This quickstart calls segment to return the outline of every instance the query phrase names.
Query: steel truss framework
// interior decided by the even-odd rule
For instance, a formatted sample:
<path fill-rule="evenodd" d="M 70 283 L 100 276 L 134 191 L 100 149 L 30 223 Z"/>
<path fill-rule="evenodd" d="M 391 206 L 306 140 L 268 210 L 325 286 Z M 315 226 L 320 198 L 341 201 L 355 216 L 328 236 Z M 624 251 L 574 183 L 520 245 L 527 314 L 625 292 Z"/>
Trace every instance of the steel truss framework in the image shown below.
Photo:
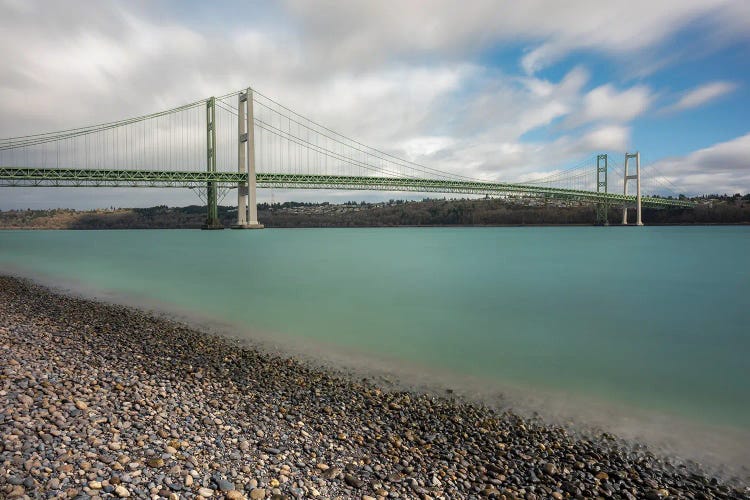
<path fill-rule="evenodd" d="M 567 199 L 586 203 L 627 205 L 635 203 L 636 197 L 620 194 L 509 183 L 413 178 L 292 174 L 256 173 L 258 188 L 299 189 L 328 189 L 426 192 L 487 195 L 515 195 Z M 225 188 L 236 188 L 239 183 L 247 183 L 247 173 L 225 172 L 90 169 L 59 169 L 0 167 L 0 186 L 119 187 L 174 187 L 193 188 L 204 187 L 210 182 Z M 643 205 L 653 207 L 673 207 L 692 208 L 695 204 L 689 201 L 664 198 L 642 197 Z"/>

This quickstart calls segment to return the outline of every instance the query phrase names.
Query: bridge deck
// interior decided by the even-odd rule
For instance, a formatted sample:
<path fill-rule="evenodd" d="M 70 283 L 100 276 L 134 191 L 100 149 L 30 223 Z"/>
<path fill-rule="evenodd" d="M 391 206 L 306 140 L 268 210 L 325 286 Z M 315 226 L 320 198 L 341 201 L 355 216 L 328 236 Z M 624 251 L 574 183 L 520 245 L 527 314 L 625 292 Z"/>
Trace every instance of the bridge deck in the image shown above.
<path fill-rule="evenodd" d="M 460 180 L 401 177 L 340 176 L 326 175 L 257 173 L 256 178 L 258 188 L 371 190 L 450 193 L 465 194 L 496 195 L 517 194 L 527 196 L 559 198 L 592 203 L 608 202 L 615 205 L 624 205 L 635 203 L 635 196 L 511 183 L 501 183 Z M 203 187 L 209 182 L 214 182 L 219 186 L 231 188 L 247 181 L 247 174 L 234 172 L 133 170 L 95 169 L 63 169 L 0 167 L 0 186 L 153 187 L 183 187 L 190 188 Z M 664 198 L 642 197 L 643 206 L 692 208 L 695 204 L 689 201 Z"/>

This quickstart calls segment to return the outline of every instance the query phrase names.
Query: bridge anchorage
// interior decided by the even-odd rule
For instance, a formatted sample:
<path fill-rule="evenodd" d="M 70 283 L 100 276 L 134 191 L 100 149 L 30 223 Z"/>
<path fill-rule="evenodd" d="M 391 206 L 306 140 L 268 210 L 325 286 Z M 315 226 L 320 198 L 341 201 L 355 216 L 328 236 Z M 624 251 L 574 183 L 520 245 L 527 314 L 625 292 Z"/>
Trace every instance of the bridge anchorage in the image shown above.
<path fill-rule="evenodd" d="M 236 222 L 230 227 L 240 229 L 259 229 L 263 227 L 257 216 L 257 189 L 323 189 L 483 195 L 497 197 L 517 197 L 556 200 L 562 205 L 574 203 L 595 206 L 596 224 L 607 225 L 610 211 L 615 207 L 623 209 L 623 223 L 627 224 L 627 208 L 635 205 L 637 214 L 636 225 L 642 225 L 641 207 L 662 208 L 691 208 L 695 205 L 688 200 L 642 195 L 640 153 L 625 153 L 623 194 L 608 192 L 608 177 L 612 168 L 618 174 L 618 164 L 608 154 L 599 154 L 570 169 L 525 182 L 490 182 L 432 168 L 400 158 L 347 137 L 301 115 L 252 89 L 201 100 L 168 110 L 128 119 L 56 132 L 0 139 L 0 186 L 29 187 L 55 186 L 126 187 L 177 187 L 195 189 L 208 205 L 204 229 L 224 229 L 218 213 L 218 201 L 232 189 L 237 189 Z M 636 180 L 636 196 L 628 195 L 628 180 Z M 635 175 L 630 175 L 629 166 L 635 158 Z"/>

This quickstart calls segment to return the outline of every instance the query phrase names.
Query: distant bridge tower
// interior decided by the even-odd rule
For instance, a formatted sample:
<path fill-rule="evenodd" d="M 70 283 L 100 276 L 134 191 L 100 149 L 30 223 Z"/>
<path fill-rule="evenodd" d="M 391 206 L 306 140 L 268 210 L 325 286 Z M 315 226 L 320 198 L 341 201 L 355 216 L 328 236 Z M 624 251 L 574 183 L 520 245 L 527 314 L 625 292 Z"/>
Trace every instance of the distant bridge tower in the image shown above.
<path fill-rule="evenodd" d="M 597 157 L 597 193 L 603 193 L 606 195 L 608 190 L 607 186 L 608 164 L 608 158 L 607 154 L 599 154 Z M 609 225 L 608 218 L 609 200 L 605 199 L 604 201 L 598 201 L 596 205 L 596 225 Z"/>
<path fill-rule="evenodd" d="M 207 172 L 212 173 L 216 173 L 216 126 L 215 103 L 215 98 L 211 97 L 206 103 L 207 151 Z M 208 212 L 206 222 L 201 228 L 210 230 L 217 229 L 224 229 L 218 217 L 217 196 L 217 186 L 215 181 L 209 181 L 207 184 L 207 204 Z"/>
<path fill-rule="evenodd" d="M 640 152 L 625 154 L 624 175 L 624 194 L 627 195 L 628 187 L 628 181 L 635 179 L 636 181 L 636 226 L 643 226 L 642 218 L 641 195 L 640 159 Z M 636 175 L 628 175 L 628 170 L 629 160 L 634 158 L 636 162 Z M 628 206 L 623 207 L 623 225 L 627 225 Z"/>
<path fill-rule="evenodd" d="M 247 183 L 238 183 L 238 198 L 237 223 L 231 227 L 237 229 L 261 229 L 265 227 L 257 221 L 257 200 L 255 154 L 254 121 L 253 93 L 250 87 L 244 92 L 240 92 L 238 100 L 238 173 L 247 173 Z"/>

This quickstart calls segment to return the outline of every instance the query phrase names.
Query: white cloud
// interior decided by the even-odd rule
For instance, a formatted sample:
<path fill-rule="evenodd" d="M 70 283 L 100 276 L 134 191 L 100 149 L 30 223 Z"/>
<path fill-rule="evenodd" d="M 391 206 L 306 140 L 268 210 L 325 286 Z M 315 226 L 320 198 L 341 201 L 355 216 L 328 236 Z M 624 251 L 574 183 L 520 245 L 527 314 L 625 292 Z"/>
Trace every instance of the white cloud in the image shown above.
<path fill-rule="evenodd" d="M 610 125 L 595 129 L 584 135 L 576 144 L 576 151 L 623 151 L 627 149 L 630 137 L 630 129 L 626 127 L 614 125 Z"/>
<path fill-rule="evenodd" d="M 669 110 L 680 111 L 697 107 L 732 92 L 737 88 L 737 83 L 722 81 L 716 81 L 703 85 L 685 93 L 675 104 L 668 108 Z"/>
<path fill-rule="evenodd" d="M 706 28 L 701 44 L 725 44 L 747 35 L 750 16 L 743 4 L 746 0 L 615 0 L 593 3 L 589 0 L 571 0 L 564 2 L 551 2 L 547 0 L 525 0 L 522 5 L 513 0 L 474 0 L 468 3 L 454 0 L 435 0 L 428 5 L 418 2 L 376 2 L 361 0 L 323 4 L 297 0 L 288 0 L 286 4 L 288 11 L 304 28 L 316 52 L 328 54 L 330 64 L 358 65 L 378 62 L 392 54 L 457 56 L 498 44 L 523 42 L 530 47 L 520 64 L 527 73 L 532 74 L 576 50 L 586 50 L 619 56 L 625 61 L 629 55 L 638 54 L 637 65 L 642 66 L 655 55 L 651 50 L 692 23 L 701 22 Z"/>
<path fill-rule="evenodd" d="M 663 178 L 667 184 L 676 186 L 683 194 L 727 193 L 732 194 L 738 192 L 746 193 L 750 191 L 750 133 L 729 141 L 716 144 L 706 148 L 695 151 L 685 156 L 665 159 L 655 163 L 649 169 Z"/>
<path fill-rule="evenodd" d="M 404 151 L 406 159 L 412 161 L 423 158 L 427 156 L 435 155 L 455 147 L 455 141 L 452 137 L 430 136 L 414 137 L 407 140 L 402 143 L 400 149 Z"/>
<path fill-rule="evenodd" d="M 546 8 L 545 16 L 560 25 L 557 29 L 550 27 L 543 42 L 525 55 L 521 63 L 525 71 L 533 73 L 551 64 L 573 51 L 582 49 L 622 56 L 636 53 L 646 57 L 644 50 L 659 44 L 696 19 L 712 17 L 731 1 L 677 0 L 664 0 L 657 2 L 646 0 L 614 1 L 597 3 L 595 8 L 590 2 L 562 2 L 551 5 L 542 1 L 538 8 Z"/>
<path fill-rule="evenodd" d="M 605 84 L 590 91 L 584 96 L 580 111 L 574 114 L 567 120 L 568 125 L 575 126 L 590 122 L 606 121 L 613 122 L 628 122 L 640 115 L 647 110 L 653 99 L 650 89 L 645 86 L 636 86 L 623 91 L 618 91 L 610 84 Z"/>

